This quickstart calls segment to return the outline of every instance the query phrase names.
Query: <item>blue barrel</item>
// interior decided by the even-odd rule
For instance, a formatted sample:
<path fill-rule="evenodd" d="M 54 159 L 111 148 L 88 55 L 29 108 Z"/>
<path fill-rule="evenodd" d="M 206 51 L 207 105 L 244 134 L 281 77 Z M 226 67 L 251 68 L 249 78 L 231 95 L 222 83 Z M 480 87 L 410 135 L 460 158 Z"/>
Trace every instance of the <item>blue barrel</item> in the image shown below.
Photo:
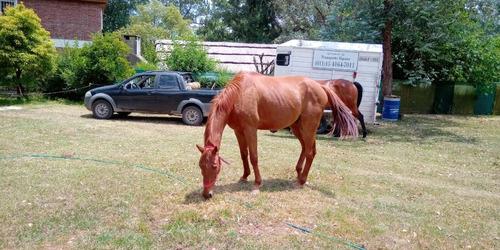
<path fill-rule="evenodd" d="M 400 103 L 400 97 L 392 96 L 390 97 L 384 97 L 384 99 L 382 117 L 383 120 L 392 121 L 396 121 L 399 119 Z"/>

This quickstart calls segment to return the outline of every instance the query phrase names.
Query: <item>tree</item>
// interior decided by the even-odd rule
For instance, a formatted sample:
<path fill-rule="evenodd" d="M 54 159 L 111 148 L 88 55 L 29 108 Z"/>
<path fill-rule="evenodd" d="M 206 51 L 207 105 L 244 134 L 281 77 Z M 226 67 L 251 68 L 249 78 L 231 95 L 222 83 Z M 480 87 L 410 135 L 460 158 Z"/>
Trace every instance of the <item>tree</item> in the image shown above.
<path fill-rule="evenodd" d="M 208 57 L 207 51 L 203 48 L 202 44 L 192 37 L 188 38 L 181 39 L 184 41 L 175 41 L 169 55 L 166 59 L 166 63 L 169 70 L 180 71 L 195 72 L 203 72 L 214 71 L 216 67 L 216 61 Z"/>
<path fill-rule="evenodd" d="M 137 15 L 131 17 L 131 24 L 128 26 L 120 30 L 120 33 L 125 34 L 130 34 L 139 35 L 142 40 L 142 44 L 141 48 L 144 56 L 149 62 L 153 63 L 157 62 L 155 47 L 155 41 L 159 39 L 172 39 L 177 37 L 193 35 L 189 27 L 190 21 L 183 18 L 178 9 L 174 5 L 165 6 L 158 0 L 153 0 L 146 4 L 137 6 Z"/>
<path fill-rule="evenodd" d="M 21 3 L 13 7 L 7 7 L 4 15 L 0 16 L 0 74 L 3 82 L 14 84 L 19 95 L 24 95 L 25 87 L 29 87 L 34 85 L 39 81 L 49 76 L 55 67 L 55 62 L 56 52 L 48 31 L 43 28 L 41 24 L 40 19 L 33 10 L 27 8 Z"/>
<path fill-rule="evenodd" d="M 340 0 L 340 3 L 328 17 L 328 23 L 322 31 L 322 38 L 358 42 L 372 42 L 384 44 L 384 78 L 383 95 L 391 95 L 391 64 L 394 68 L 393 76 L 410 84 L 427 84 L 445 82 L 464 82 L 467 78 L 468 70 L 466 65 L 470 65 L 474 47 L 470 41 L 470 37 L 474 37 L 481 33 L 466 7 L 467 0 L 450 1 L 404 0 L 364 0 L 356 1 Z M 393 59 L 394 63 L 389 62 Z"/>
<path fill-rule="evenodd" d="M 145 3 L 149 0 L 109 0 L 104 11 L 103 20 L 103 32 L 112 32 L 126 26 L 130 23 L 130 17 L 136 9 L 136 5 Z"/>
<path fill-rule="evenodd" d="M 169 5 L 173 5 L 177 7 L 184 18 L 189 19 L 193 21 L 199 17 L 201 17 L 207 15 L 210 5 L 210 0 L 161 0 L 162 3 L 167 6 Z"/>
<path fill-rule="evenodd" d="M 310 1 L 294 0 L 273 0 L 273 6 L 276 10 L 276 14 L 281 31 L 279 36 L 273 42 L 284 42 L 293 39 L 299 39 L 320 40 L 320 29 L 326 24 L 328 15 L 336 5 L 337 0 L 314 0 Z"/>
<path fill-rule="evenodd" d="M 270 43 L 279 36 L 281 32 L 275 9 L 272 1 L 260 0 L 213 0 L 213 8 L 210 15 L 204 22 L 203 27 L 198 30 L 198 34 L 202 36 L 205 40 L 218 41 L 231 41 L 261 43 Z"/>

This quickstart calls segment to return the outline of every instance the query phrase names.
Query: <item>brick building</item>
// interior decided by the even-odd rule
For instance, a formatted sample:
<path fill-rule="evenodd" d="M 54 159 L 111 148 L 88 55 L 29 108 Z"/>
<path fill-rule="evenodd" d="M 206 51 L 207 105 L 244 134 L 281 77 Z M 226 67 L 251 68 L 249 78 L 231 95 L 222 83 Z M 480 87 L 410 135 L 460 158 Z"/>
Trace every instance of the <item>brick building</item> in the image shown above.
<path fill-rule="evenodd" d="M 43 26 L 50 32 L 56 47 L 64 47 L 66 44 L 73 45 L 75 39 L 82 45 L 91 39 L 91 34 L 102 30 L 103 24 L 103 12 L 108 0 L 0 0 L 1 8 L 2 12 L 7 5 L 14 5 L 20 2 L 24 3 L 26 7 L 34 9 L 34 10 L 40 18 Z"/>

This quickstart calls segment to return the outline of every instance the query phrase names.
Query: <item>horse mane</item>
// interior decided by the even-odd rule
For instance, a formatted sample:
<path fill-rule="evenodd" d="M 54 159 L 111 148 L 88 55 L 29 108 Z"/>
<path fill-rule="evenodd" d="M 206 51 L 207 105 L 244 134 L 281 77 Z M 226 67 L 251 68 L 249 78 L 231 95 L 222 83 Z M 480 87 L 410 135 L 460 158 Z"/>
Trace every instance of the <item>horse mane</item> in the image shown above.
<path fill-rule="evenodd" d="M 216 113 L 227 112 L 227 113 L 231 112 L 235 102 L 238 98 L 240 94 L 241 86 L 241 82 L 243 81 L 244 75 L 243 73 L 238 73 L 224 89 L 223 91 L 212 100 L 212 110 L 211 114 L 215 112 Z"/>
<path fill-rule="evenodd" d="M 206 142 L 210 133 L 207 133 L 208 129 L 212 127 L 216 121 L 223 122 L 221 121 L 227 122 L 227 117 L 231 112 L 233 110 L 234 104 L 239 98 L 241 93 L 241 85 L 247 73 L 239 72 L 241 73 L 236 74 L 229 84 L 225 87 L 223 91 L 215 97 L 212 101 L 211 110 L 208 117 L 206 126 L 207 130 L 205 133 L 205 140 Z"/>

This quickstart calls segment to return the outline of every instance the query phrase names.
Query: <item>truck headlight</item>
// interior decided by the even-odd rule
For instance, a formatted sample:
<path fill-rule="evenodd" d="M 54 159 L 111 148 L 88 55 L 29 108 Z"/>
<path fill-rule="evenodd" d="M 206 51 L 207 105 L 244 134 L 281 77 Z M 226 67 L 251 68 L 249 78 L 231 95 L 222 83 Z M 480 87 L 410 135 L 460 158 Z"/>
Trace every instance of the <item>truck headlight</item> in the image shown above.
<path fill-rule="evenodd" d="M 92 96 L 91 92 L 89 91 L 88 90 L 85 94 L 86 99 L 87 98 Z"/>

